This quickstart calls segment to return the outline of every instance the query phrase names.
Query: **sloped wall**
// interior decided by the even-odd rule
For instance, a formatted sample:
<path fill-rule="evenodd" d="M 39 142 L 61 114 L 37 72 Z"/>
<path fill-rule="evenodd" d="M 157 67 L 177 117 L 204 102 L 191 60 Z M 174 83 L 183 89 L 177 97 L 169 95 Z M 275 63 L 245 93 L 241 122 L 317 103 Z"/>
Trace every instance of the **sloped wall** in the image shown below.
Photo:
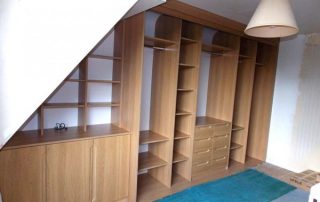
<path fill-rule="evenodd" d="M 52 1 L 32 0 L 1 0 L 0 5 L 0 120 L 0 149 L 4 144 L 33 112 L 53 91 L 61 82 L 98 42 L 134 4 L 137 0 L 122 0 L 116 1 L 94 0 L 56 0 Z"/>

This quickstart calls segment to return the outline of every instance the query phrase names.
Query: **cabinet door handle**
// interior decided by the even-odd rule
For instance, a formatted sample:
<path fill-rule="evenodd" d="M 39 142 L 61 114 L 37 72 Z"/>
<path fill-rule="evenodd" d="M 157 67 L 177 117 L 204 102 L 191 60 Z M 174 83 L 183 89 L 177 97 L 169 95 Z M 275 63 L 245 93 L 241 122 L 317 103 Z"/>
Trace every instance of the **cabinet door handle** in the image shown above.
<path fill-rule="evenodd" d="M 198 167 L 203 166 L 209 164 L 209 161 L 206 161 L 206 162 L 195 165 Z"/>
<path fill-rule="evenodd" d="M 92 202 L 96 202 L 96 187 L 97 181 L 96 183 L 97 173 L 97 151 L 96 146 L 94 146 L 90 149 L 92 150 L 92 156 L 93 160 L 92 162 L 93 164 L 92 169 L 93 167 L 92 180 Z"/>
<path fill-rule="evenodd" d="M 210 149 L 206 149 L 208 150 L 202 151 L 197 152 L 197 154 L 202 154 L 210 152 Z"/>

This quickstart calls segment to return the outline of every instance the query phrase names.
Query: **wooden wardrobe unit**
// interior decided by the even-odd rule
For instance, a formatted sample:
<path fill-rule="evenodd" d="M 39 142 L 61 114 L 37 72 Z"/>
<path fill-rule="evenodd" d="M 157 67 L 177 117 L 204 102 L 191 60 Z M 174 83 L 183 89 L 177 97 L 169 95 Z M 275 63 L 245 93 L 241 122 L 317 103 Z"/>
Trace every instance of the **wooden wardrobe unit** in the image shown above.
<path fill-rule="evenodd" d="M 158 13 L 146 12 L 133 16 L 118 23 L 114 30 L 114 46 L 113 55 L 104 55 L 94 54 L 94 50 L 78 65 L 79 77 L 75 79 L 69 75 L 64 82 L 76 82 L 79 87 L 77 103 L 43 103 L 38 109 L 39 123 L 39 130 L 17 132 L 0 153 L 0 189 L 5 201 L 59 201 L 63 200 L 90 201 L 132 201 L 141 200 L 156 191 L 157 187 L 174 188 L 176 181 L 191 181 L 193 176 L 205 170 L 227 169 L 230 161 L 245 163 L 247 157 L 265 160 L 278 48 L 277 44 L 245 37 L 222 27 L 217 27 L 200 18 L 193 18 L 186 14 L 192 7 L 171 1 L 166 5 L 155 9 Z M 67 130 L 58 132 L 53 129 L 45 129 L 45 110 L 54 108 L 78 108 L 78 127 L 71 127 Z M 144 65 L 145 49 L 150 49 L 153 53 L 151 83 L 150 113 L 148 129 L 141 129 L 141 122 L 145 120 L 140 110 L 145 106 L 141 104 L 144 98 L 142 94 Z M 199 86 L 202 53 L 210 54 L 205 114 L 197 117 L 197 105 Z M 112 80 L 95 80 L 88 77 L 89 59 L 111 60 L 113 63 Z M 88 97 L 88 86 L 92 83 L 111 85 L 112 93 L 111 102 L 89 102 Z M 111 119 L 109 124 L 93 125 L 88 124 L 88 110 L 102 107 L 111 109 Z M 204 40 L 204 33 L 209 30 L 212 34 L 209 41 Z M 153 25 L 148 22 L 149 16 L 154 16 Z M 176 3 L 186 10 L 177 11 Z M 202 11 L 204 18 L 212 15 Z M 147 148 L 143 152 L 139 152 L 140 147 Z M 148 34 L 151 29 L 153 34 Z"/>

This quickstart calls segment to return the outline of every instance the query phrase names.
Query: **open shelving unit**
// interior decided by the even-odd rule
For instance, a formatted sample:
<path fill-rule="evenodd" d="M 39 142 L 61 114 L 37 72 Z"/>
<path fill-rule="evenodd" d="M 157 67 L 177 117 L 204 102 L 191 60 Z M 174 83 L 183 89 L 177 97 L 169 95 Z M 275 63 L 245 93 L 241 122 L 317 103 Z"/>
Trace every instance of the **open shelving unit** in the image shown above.
<path fill-rule="evenodd" d="M 230 153 L 230 158 L 235 161 L 242 163 L 245 163 L 246 159 L 246 152 L 248 135 L 248 131 L 250 116 L 251 102 L 252 96 L 252 92 L 254 81 L 255 65 L 257 49 L 257 43 L 251 40 L 245 38 L 241 38 L 240 45 L 240 50 L 236 82 L 236 90 L 234 102 L 233 119 L 232 123 L 233 123 L 231 142 Z"/>
<path fill-rule="evenodd" d="M 46 100 L 39 108 L 35 114 L 38 118 L 38 125 L 31 130 L 25 130 L 24 127 L 29 124 L 28 120 L 21 128 L 21 131 L 16 134 L 20 139 L 27 138 L 24 134 L 34 134 L 34 140 L 38 136 L 43 136 L 40 143 L 46 144 L 42 141 L 59 141 L 60 138 L 63 141 L 86 137 L 91 137 L 95 135 L 96 127 L 102 134 L 106 128 L 105 135 L 112 135 L 118 131 L 123 131 L 120 127 L 119 121 L 121 105 L 121 75 L 123 63 L 122 58 L 123 23 L 120 23 L 114 27 L 112 39 L 107 35 L 79 64 L 71 73 Z M 110 111 L 110 117 L 109 121 L 105 119 L 102 123 L 95 123 L 91 124 L 89 115 L 92 108 L 104 108 Z M 101 96 L 101 100 L 97 100 L 90 98 L 90 90 L 99 91 L 99 89 L 94 89 L 96 84 L 101 86 L 107 90 L 106 97 Z M 68 109 L 76 110 L 70 118 L 77 120 L 77 125 L 69 124 L 71 122 L 64 117 Z M 68 129 L 59 131 L 54 130 L 55 123 L 60 123 L 64 122 Z M 72 91 L 72 95 L 77 95 L 77 99 L 67 100 L 62 96 Z M 105 52 L 102 47 L 107 40 L 114 40 L 112 49 L 109 44 Z M 97 68 L 101 71 L 99 77 L 95 77 L 94 73 Z M 55 114 L 54 119 L 48 120 L 48 115 Z M 53 138 L 55 132 L 58 138 Z M 73 88 L 66 88 L 72 84 Z M 74 134 L 79 132 L 79 137 Z M 116 130 L 111 130 L 111 128 Z"/>
<path fill-rule="evenodd" d="M 182 25 L 180 47 L 180 51 L 178 75 L 177 92 L 176 110 L 174 143 L 173 168 L 173 175 L 178 175 L 191 182 L 192 158 L 192 152 L 195 123 L 197 96 L 198 80 L 200 61 L 202 27 L 197 25 L 183 20 Z"/>
<path fill-rule="evenodd" d="M 171 17 L 151 12 L 147 12 L 143 15 L 145 23 L 144 51 L 144 76 L 143 80 L 147 82 L 143 86 L 151 85 L 150 93 L 150 97 L 143 94 L 142 99 L 144 103 L 149 103 L 151 110 L 145 109 L 141 110 L 142 127 L 140 124 L 140 139 L 139 141 L 141 153 L 139 153 L 138 184 L 140 184 L 140 178 L 151 178 L 155 180 L 162 186 L 167 187 L 171 187 L 171 175 L 172 165 L 174 161 L 183 161 L 182 155 L 175 155 L 175 159 L 173 158 L 174 126 L 174 121 L 176 114 L 175 108 L 176 96 L 176 88 L 178 75 L 180 38 L 181 20 Z M 138 198 L 141 189 L 144 189 L 144 186 L 151 186 L 147 183 L 142 186 L 138 186 Z M 183 92 L 190 89 L 181 89 Z M 147 127 L 144 122 L 148 122 Z M 149 113 L 144 112 L 149 110 Z M 143 99 L 149 99 L 148 101 Z"/>

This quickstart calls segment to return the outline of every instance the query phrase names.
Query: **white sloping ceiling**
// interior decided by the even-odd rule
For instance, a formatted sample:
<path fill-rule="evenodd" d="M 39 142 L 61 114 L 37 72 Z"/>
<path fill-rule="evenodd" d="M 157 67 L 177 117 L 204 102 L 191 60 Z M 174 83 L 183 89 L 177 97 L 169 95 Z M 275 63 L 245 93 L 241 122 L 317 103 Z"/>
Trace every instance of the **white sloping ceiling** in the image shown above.
<path fill-rule="evenodd" d="M 27 119 L 52 92 L 97 43 L 117 22 L 138 0 L 119 0 L 115 1 L 97 0 L 50 0 L 46 1 L 40 0 L 1 0 L 0 3 L 0 149 Z M 159 4 L 164 1 L 152 1 Z"/>

